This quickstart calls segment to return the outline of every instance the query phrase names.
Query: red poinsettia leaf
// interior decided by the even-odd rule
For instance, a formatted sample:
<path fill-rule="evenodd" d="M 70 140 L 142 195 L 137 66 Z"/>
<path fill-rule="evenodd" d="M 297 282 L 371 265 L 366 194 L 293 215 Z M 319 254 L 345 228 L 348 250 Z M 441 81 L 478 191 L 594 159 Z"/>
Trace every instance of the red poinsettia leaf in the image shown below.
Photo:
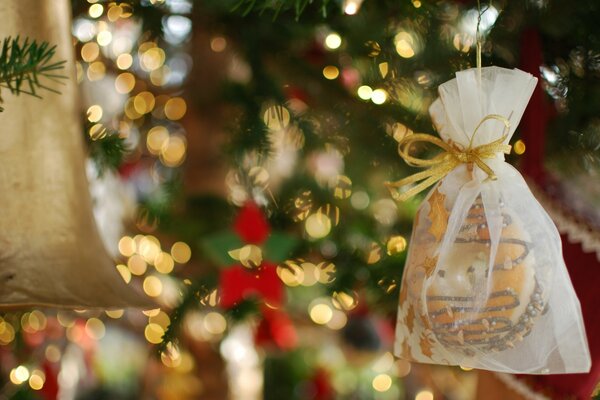
<path fill-rule="evenodd" d="M 248 243 L 259 244 L 265 241 L 269 235 L 270 229 L 267 220 L 259 207 L 254 202 L 247 202 L 242 208 L 235 221 L 234 225 L 234 229 L 244 242 Z"/>
<path fill-rule="evenodd" d="M 273 306 L 278 306 L 283 303 L 285 294 L 283 285 L 276 272 L 276 266 L 267 262 L 263 262 L 262 266 L 255 270 L 250 270 L 240 265 L 235 265 L 222 271 L 221 270 L 219 287 L 220 289 L 220 305 L 224 308 L 231 308 L 238 304 L 245 299 L 253 298 L 258 298 Z"/>

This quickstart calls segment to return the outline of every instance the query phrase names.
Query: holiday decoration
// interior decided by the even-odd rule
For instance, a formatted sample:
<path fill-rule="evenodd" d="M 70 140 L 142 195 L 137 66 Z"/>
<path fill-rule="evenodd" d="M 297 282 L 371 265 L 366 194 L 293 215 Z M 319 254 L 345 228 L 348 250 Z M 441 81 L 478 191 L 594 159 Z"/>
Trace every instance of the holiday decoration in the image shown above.
<path fill-rule="evenodd" d="M 276 233 L 272 234 L 267 221 L 259 207 L 254 202 L 247 202 L 242 208 L 234 223 L 235 233 L 227 231 L 213 236 L 203 241 L 203 247 L 212 257 L 218 263 L 226 267 L 221 271 L 219 280 L 220 298 L 220 305 L 225 308 L 231 308 L 252 297 L 261 299 L 271 306 L 278 306 L 282 304 L 285 294 L 283 284 L 277 274 L 277 263 L 288 257 L 296 244 L 295 239 L 286 235 Z"/>
<path fill-rule="evenodd" d="M 504 162 L 502 155 L 511 149 L 507 144 L 515 130 L 538 80 L 523 71 L 488 67 L 459 71 L 455 78 L 439 87 L 440 98 L 431 105 L 430 113 L 442 140 L 423 134 L 408 135 L 400 144 L 400 154 L 409 164 L 429 169 L 389 185 L 395 198 L 404 200 L 440 180 L 423 202 L 416 217 L 400 297 L 397 331 L 396 353 L 401 357 L 420 362 L 455 365 L 499 371 L 538 374 L 584 372 L 590 369 L 589 353 L 579 304 L 564 265 L 557 230 L 518 172 Z M 445 152 L 429 160 L 419 159 L 411 155 L 413 145 L 419 142 L 438 144 Z M 395 190 L 413 183 L 417 184 L 403 192 Z"/>
<path fill-rule="evenodd" d="M 0 37 L 21 36 L 56 44 L 56 57 L 67 61 L 65 74 L 69 76 L 60 93 L 48 93 L 43 100 L 32 97 L 4 96 L 5 112 L 0 115 L 0 158 L 1 162 L 0 191 L 4 196 L 0 210 L 1 231 L 0 244 L 0 306 L 4 308 L 36 305 L 73 308 L 120 308 L 129 306 L 152 307 L 151 302 L 128 287 L 121 278 L 103 246 L 95 226 L 85 172 L 81 126 L 78 122 L 77 97 L 70 28 L 70 5 L 68 1 L 11 0 L 0 3 L 0 18 L 4 21 L 0 29 Z"/>
<path fill-rule="evenodd" d="M 0 186 L 4 196 L 0 237 L 0 271 L 12 252 L 31 271 L 21 254 L 37 255 L 43 227 L 50 245 L 70 233 L 77 236 L 61 254 L 95 280 L 105 255 L 78 223 L 88 201 L 83 189 L 89 188 L 95 225 L 114 265 L 128 284 L 141 289 L 157 303 L 150 309 L 68 310 L 45 307 L 0 312 L 0 399 L 138 399 L 273 400 L 589 399 L 600 392 L 600 324 L 597 320 L 600 239 L 600 40 L 596 2 L 548 1 L 478 1 L 270 0 L 211 0 L 69 1 L 23 1 L 30 16 L 3 15 L 0 40 Z M 531 375 L 471 369 L 477 360 L 484 368 L 543 373 L 546 367 L 530 368 L 545 352 L 553 366 L 579 356 L 586 343 L 577 327 L 578 312 L 566 279 L 552 233 L 544 235 L 548 220 L 529 194 L 527 186 L 559 229 L 568 275 L 579 300 L 592 364 L 588 373 Z M 75 98 L 89 181 L 57 194 L 34 194 L 25 184 L 42 175 L 45 189 L 83 169 L 82 164 L 64 162 L 79 144 L 75 135 L 56 135 L 57 125 L 71 133 L 73 115 L 59 110 L 64 97 Z M 534 79 L 515 72 L 467 69 L 495 64 L 523 70 L 539 78 L 522 119 L 517 121 Z M 37 286 L 70 281 L 61 268 L 38 257 L 35 269 L 53 268 Z M 432 122 L 429 111 L 439 86 L 460 72 L 455 92 L 449 83 Z M 69 13 L 74 16 L 62 40 L 42 32 Z M 399 360 L 393 355 L 399 296 L 402 302 L 399 336 L 408 337 L 399 347 L 410 356 Z M 21 140 L 20 159 L 6 157 L 5 144 Z M 68 229 L 47 222 L 62 203 L 69 211 L 60 214 Z M 1 185 L 15 174 L 28 177 L 21 186 Z M 394 191 L 392 200 L 383 183 L 405 177 Z M 34 136 L 19 125 L 25 111 Z M 527 183 L 501 161 L 503 157 L 523 174 Z M 427 135 L 435 124 L 441 126 L 442 138 Z M 426 167 L 423 173 L 398 159 L 399 152 L 413 165 Z M 98 289 L 76 274 L 91 295 Z M 43 203 L 48 215 L 28 212 Z M 31 227 L 31 240 L 24 236 L 22 226 Z M 5 0 L 0 9 L 22 4 Z M 73 63 L 63 52 L 73 50 Z"/>
<path fill-rule="evenodd" d="M 268 349 L 278 349 L 286 351 L 294 349 L 297 345 L 298 341 L 298 336 L 290 317 L 284 312 L 280 310 L 263 307 L 262 312 L 263 317 L 260 321 L 255 334 L 255 344 Z"/>

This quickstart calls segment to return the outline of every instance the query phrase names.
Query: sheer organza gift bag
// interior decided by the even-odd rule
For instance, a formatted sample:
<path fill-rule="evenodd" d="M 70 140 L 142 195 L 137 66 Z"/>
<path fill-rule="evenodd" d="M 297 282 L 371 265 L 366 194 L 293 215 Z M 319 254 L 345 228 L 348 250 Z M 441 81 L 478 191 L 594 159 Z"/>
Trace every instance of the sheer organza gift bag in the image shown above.
<path fill-rule="evenodd" d="M 428 168 L 414 176 L 389 184 L 395 198 L 402 200 L 436 182 L 418 210 L 412 236 L 400 294 L 395 350 L 396 356 L 418 362 L 452 365 L 506 372 L 535 374 L 587 372 L 590 368 L 590 357 L 580 307 L 563 260 L 559 235 L 552 221 L 534 197 L 520 173 L 505 161 L 503 153 L 510 152 L 508 143 L 517 126 L 537 82 L 536 78 L 526 72 L 495 67 L 458 71 L 456 78 L 439 86 L 439 98 L 430 107 L 430 114 L 443 141 L 430 135 L 414 134 L 404 139 L 400 146 L 401 155 L 409 164 Z M 424 141 L 436 144 L 446 151 L 430 160 L 418 159 L 410 155 L 415 143 Z"/>

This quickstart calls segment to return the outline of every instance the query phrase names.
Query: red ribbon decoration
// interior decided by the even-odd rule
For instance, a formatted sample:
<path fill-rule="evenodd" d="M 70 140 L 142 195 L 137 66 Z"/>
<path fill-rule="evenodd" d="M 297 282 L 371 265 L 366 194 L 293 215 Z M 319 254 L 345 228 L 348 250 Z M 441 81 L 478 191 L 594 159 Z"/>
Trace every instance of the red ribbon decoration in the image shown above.
<path fill-rule="evenodd" d="M 220 305 L 225 308 L 231 308 L 246 299 L 253 297 L 261 298 L 270 305 L 277 307 L 283 303 L 285 295 L 283 285 L 276 272 L 276 265 L 267 261 L 263 261 L 260 267 L 251 270 L 236 263 L 221 272 L 219 285 L 220 289 Z M 244 242 L 259 245 L 265 242 L 271 232 L 267 221 L 259 207 L 254 202 L 248 202 L 243 206 L 234 223 L 234 230 Z"/>

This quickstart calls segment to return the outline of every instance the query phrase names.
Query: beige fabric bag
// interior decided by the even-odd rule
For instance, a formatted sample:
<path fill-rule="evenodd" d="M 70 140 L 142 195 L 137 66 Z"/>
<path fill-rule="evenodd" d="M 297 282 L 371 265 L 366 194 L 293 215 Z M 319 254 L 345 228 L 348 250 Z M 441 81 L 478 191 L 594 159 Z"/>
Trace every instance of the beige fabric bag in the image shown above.
<path fill-rule="evenodd" d="M 152 302 L 126 285 L 102 244 L 95 225 L 85 173 L 82 134 L 77 107 L 78 94 L 74 76 L 73 48 L 71 38 L 70 2 L 66 0 L 1 0 L 0 5 L 0 39 L 10 36 L 46 41 L 57 46 L 56 60 L 67 60 L 63 74 L 67 75 L 66 85 L 60 87 L 61 95 L 44 91 L 42 100 L 26 95 L 14 96 L 6 89 L 2 89 L 5 111 L 0 115 L 0 307 L 47 306 L 66 308 L 121 308 L 129 306 L 152 307 Z"/>

